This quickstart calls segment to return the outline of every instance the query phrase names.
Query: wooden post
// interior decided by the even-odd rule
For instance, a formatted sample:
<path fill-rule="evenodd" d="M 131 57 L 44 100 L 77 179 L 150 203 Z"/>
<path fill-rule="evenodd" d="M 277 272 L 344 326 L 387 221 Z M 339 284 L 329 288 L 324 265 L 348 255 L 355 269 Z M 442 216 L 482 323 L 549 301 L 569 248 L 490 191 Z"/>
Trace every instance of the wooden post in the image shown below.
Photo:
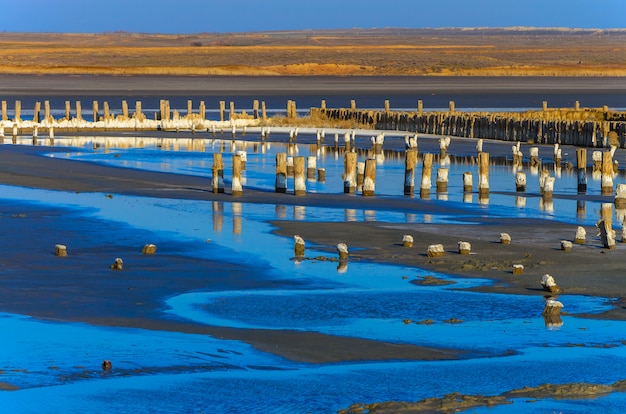
<path fill-rule="evenodd" d="M 483 152 L 478 155 L 479 169 L 479 181 L 478 190 L 479 194 L 489 194 L 489 153 Z"/>
<path fill-rule="evenodd" d="M 206 118 L 206 108 L 205 101 L 200 101 L 199 106 L 199 116 L 201 120 L 205 120 Z"/>
<path fill-rule="evenodd" d="M 8 119 L 7 107 L 7 103 L 6 101 L 2 101 L 1 106 L 2 104 L 2 121 L 7 121 Z"/>
<path fill-rule="evenodd" d="M 357 176 L 356 181 L 357 187 L 362 187 L 364 182 L 365 174 L 365 162 L 357 162 L 356 166 Z"/>
<path fill-rule="evenodd" d="M 430 189 L 432 185 L 431 176 L 432 171 L 433 153 L 425 153 L 423 157 L 423 162 L 421 183 L 420 188 L 420 195 L 423 197 L 427 197 L 430 193 Z"/>
<path fill-rule="evenodd" d="M 41 104 L 38 100 L 35 104 L 35 106 L 33 118 L 33 122 L 38 123 L 42 122 L 41 121 L 41 113 L 40 115 L 41 109 Z"/>
<path fill-rule="evenodd" d="M 612 195 L 613 191 L 613 164 L 612 155 L 610 151 L 605 151 L 602 155 L 602 166 L 601 189 L 601 195 Z"/>
<path fill-rule="evenodd" d="M 306 194 L 305 166 L 305 161 L 304 156 L 295 156 L 294 159 L 294 194 L 297 196 L 302 196 Z"/>
<path fill-rule="evenodd" d="M 49 100 L 45 100 L 44 103 L 44 119 L 49 122 L 50 122 L 54 119 L 51 118 L 50 104 Z"/>
<path fill-rule="evenodd" d="M 423 102 L 422 100 L 418 100 L 417 103 L 417 111 L 420 116 L 423 112 Z"/>
<path fill-rule="evenodd" d="M 275 191 L 277 193 L 287 193 L 287 154 L 283 152 L 276 154 L 276 168 Z"/>
<path fill-rule="evenodd" d="M 65 101 L 65 118 L 66 120 L 70 120 L 71 118 L 71 108 L 70 101 Z"/>
<path fill-rule="evenodd" d="M 239 154 L 234 154 L 232 157 L 233 164 L 232 179 L 232 196 L 241 196 L 243 193 L 241 178 L 242 169 L 241 158 Z"/>
<path fill-rule="evenodd" d="M 14 118 L 14 122 L 21 122 L 21 102 L 20 100 L 16 100 L 15 105 L 15 111 Z"/>
<path fill-rule="evenodd" d="M 82 108 L 81 103 L 80 101 L 76 101 L 76 119 L 78 120 L 82 120 Z"/>
<path fill-rule="evenodd" d="M 128 104 L 126 100 L 122 100 L 122 115 L 123 119 L 128 120 Z"/>
<path fill-rule="evenodd" d="M 221 101 L 220 100 L 219 105 L 220 120 L 222 123 L 225 119 L 225 101 Z"/>
<path fill-rule="evenodd" d="M 267 119 L 266 108 L 265 100 L 261 102 L 262 119 L 265 120 Z"/>
<path fill-rule="evenodd" d="M 375 191 L 376 169 L 376 159 L 367 159 L 365 162 L 365 169 L 362 196 L 373 196 Z"/>
<path fill-rule="evenodd" d="M 326 108 L 326 102 L 325 100 L 321 100 L 320 105 L 320 109 L 321 109 L 325 110 Z"/>
<path fill-rule="evenodd" d="M 254 100 L 253 103 L 253 117 L 254 119 L 258 119 L 259 117 L 259 102 L 258 100 Z"/>
<path fill-rule="evenodd" d="M 440 167 L 437 171 L 436 187 L 436 191 L 439 192 L 447 192 L 448 186 L 448 174 L 449 176 L 448 168 L 442 167 Z"/>
<path fill-rule="evenodd" d="M 354 193 L 357 185 L 356 180 L 356 175 L 357 153 L 347 152 L 344 155 L 344 178 L 343 176 L 344 184 L 344 193 Z"/>
<path fill-rule="evenodd" d="M 235 106 L 233 101 L 230 101 L 229 112 L 229 120 L 233 120 L 235 116 Z"/>
<path fill-rule="evenodd" d="M 522 171 L 518 171 L 515 178 L 516 190 L 518 192 L 525 192 L 526 190 L 527 181 L 526 178 L 526 174 Z"/>
<path fill-rule="evenodd" d="M 599 231 L 599 234 L 604 248 L 613 249 L 615 248 L 615 233 L 612 228 L 612 219 L 613 211 L 612 213 L 613 203 L 602 203 L 601 208 L 601 218 L 596 225 Z"/>
<path fill-rule="evenodd" d="M 587 188 L 586 168 L 587 162 L 587 150 L 584 148 L 579 148 L 576 150 L 577 158 L 578 184 L 578 193 L 585 193 Z"/>
<path fill-rule="evenodd" d="M 548 107 L 548 103 L 547 101 L 543 101 L 542 104 L 542 111 L 545 112 L 547 111 Z"/>
<path fill-rule="evenodd" d="M 213 155 L 212 180 L 212 189 L 213 193 L 224 193 L 224 176 L 223 178 L 224 170 L 224 165 L 223 160 L 222 153 L 216 152 Z"/>
<path fill-rule="evenodd" d="M 109 120 L 110 116 L 109 105 L 107 101 L 105 101 L 103 105 L 103 116 L 105 121 Z"/>
<path fill-rule="evenodd" d="M 615 201 L 614 202 L 616 209 L 624 209 L 626 206 L 626 184 L 617 184 L 616 189 Z"/>
<path fill-rule="evenodd" d="M 136 101 L 135 106 L 135 111 L 134 118 L 139 121 L 141 121 L 145 118 L 142 112 L 142 105 L 141 101 Z"/>
<path fill-rule="evenodd" d="M 356 103 L 356 99 L 355 101 L 354 99 L 350 101 L 350 108 L 351 110 L 355 110 L 357 108 Z"/>
<path fill-rule="evenodd" d="M 94 123 L 98 121 L 98 101 L 96 100 L 94 100 L 92 104 L 93 120 Z"/>
<path fill-rule="evenodd" d="M 404 195 L 412 196 L 414 193 L 414 183 L 415 169 L 417 162 L 417 149 L 409 149 L 405 151 L 405 168 L 404 191 Z"/>
<path fill-rule="evenodd" d="M 192 107 L 193 105 L 192 100 L 187 100 L 187 117 L 190 118 L 191 118 L 193 114 L 193 111 Z"/>
<path fill-rule="evenodd" d="M 468 171 L 463 173 L 463 185 L 464 193 L 471 193 L 473 190 L 473 180 L 472 173 Z"/>
<path fill-rule="evenodd" d="M 453 101 L 449 101 L 449 112 L 454 113 L 455 111 L 455 102 Z"/>
<path fill-rule="evenodd" d="M 315 179 L 317 167 L 316 163 L 317 159 L 316 156 L 308 156 L 307 159 L 307 178 L 313 180 Z"/>
<path fill-rule="evenodd" d="M 546 176 L 543 186 L 543 190 L 542 194 L 544 199 L 551 199 L 553 194 L 553 190 L 555 181 L 555 177 L 548 176 L 547 178 Z"/>
<path fill-rule="evenodd" d="M 384 103 L 384 108 L 385 112 L 389 112 L 390 110 L 390 102 L 389 100 L 385 100 Z"/>

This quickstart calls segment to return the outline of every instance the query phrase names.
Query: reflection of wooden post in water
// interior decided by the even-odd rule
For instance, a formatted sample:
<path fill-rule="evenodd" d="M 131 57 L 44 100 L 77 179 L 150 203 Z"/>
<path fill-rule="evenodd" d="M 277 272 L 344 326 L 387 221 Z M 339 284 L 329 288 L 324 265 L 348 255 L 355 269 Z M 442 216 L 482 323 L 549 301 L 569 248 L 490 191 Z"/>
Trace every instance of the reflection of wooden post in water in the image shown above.
<path fill-rule="evenodd" d="M 539 152 L 539 148 L 537 147 L 531 147 L 529 150 L 529 158 L 530 166 L 537 167 L 540 163 L 538 154 Z"/>
<path fill-rule="evenodd" d="M 485 195 L 489 193 L 489 153 L 483 152 L 478 155 L 479 171 L 479 182 L 478 189 L 479 195 Z"/>
<path fill-rule="evenodd" d="M 612 212 L 613 204 L 611 203 L 602 203 L 601 210 L 601 218 L 596 225 L 598 229 L 599 235 L 602 242 L 604 248 L 613 249 L 615 248 L 615 232 L 612 228 L 612 220 L 613 210 Z"/>
<path fill-rule="evenodd" d="M 365 176 L 365 162 L 357 162 L 356 167 L 357 167 L 357 171 L 356 180 L 357 187 L 361 187 L 363 184 Z"/>
<path fill-rule="evenodd" d="M 224 193 L 224 180 L 223 176 L 224 172 L 224 167 L 222 155 L 221 153 L 213 153 L 212 180 L 212 189 L 213 193 Z"/>
<path fill-rule="evenodd" d="M 473 190 L 473 180 L 472 173 L 468 171 L 463 173 L 463 189 L 464 193 L 471 193 Z"/>
<path fill-rule="evenodd" d="M 215 201 L 212 203 L 213 219 L 213 228 L 214 232 L 218 233 L 222 231 L 223 225 L 223 203 Z"/>
<path fill-rule="evenodd" d="M 436 191 L 439 192 L 447 192 L 448 186 L 448 168 L 447 168 L 442 167 L 437 170 L 436 187 Z"/>
<path fill-rule="evenodd" d="M 346 132 L 344 135 L 344 140 L 345 152 L 350 152 L 351 148 L 350 141 L 351 143 L 351 136 L 349 132 Z"/>
<path fill-rule="evenodd" d="M 287 153 L 276 153 L 276 170 L 275 193 L 287 193 Z"/>
<path fill-rule="evenodd" d="M 602 166 L 601 189 L 601 195 L 611 195 L 613 192 L 613 163 L 612 156 L 611 152 L 607 151 L 602 153 Z"/>
<path fill-rule="evenodd" d="M 585 193 L 587 189 L 586 167 L 587 161 L 587 152 L 585 148 L 578 148 L 576 151 L 577 161 L 578 183 L 578 193 Z"/>
<path fill-rule="evenodd" d="M 317 160 L 316 156 L 308 156 L 307 159 L 307 178 L 313 180 L 315 179 L 316 171 L 317 167 L 316 164 L 316 160 Z"/>
<path fill-rule="evenodd" d="M 344 193 L 355 193 L 357 185 L 356 180 L 356 174 L 357 154 L 355 153 L 348 152 L 344 154 L 344 178 L 343 176 L 344 184 Z"/>
<path fill-rule="evenodd" d="M 440 145 L 440 160 L 444 159 L 446 157 L 447 153 L 450 143 L 450 137 L 441 137 L 439 141 Z"/>
<path fill-rule="evenodd" d="M 554 160 L 555 167 L 561 163 L 561 151 L 560 144 L 556 143 L 555 145 L 554 143 L 553 162 Z"/>
<path fill-rule="evenodd" d="M 580 218 L 584 218 L 586 215 L 586 204 L 585 200 L 577 200 L 577 217 Z"/>
<path fill-rule="evenodd" d="M 306 194 L 305 168 L 305 161 L 304 156 L 298 156 L 294 158 L 294 194 L 297 196 L 302 196 Z"/>
<path fill-rule="evenodd" d="M 241 196 L 243 193 L 241 178 L 242 169 L 241 158 L 237 153 L 232 156 L 233 167 L 232 165 L 232 196 Z"/>
<path fill-rule="evenodd" d="M 376 159 L 367 159 L 365 162 L 365 167 L 363 187 L 362 194 L 364 196 L 373 196 L 375 191 L 376 169 Z"/>
<path fill-rule="evenodd" d="M 409 149 L 405 151 L 405 168 L 404 191 L 404 195 L 414 195 L 414 183 L 415 169 L 417 162 L 417 150 L 413 149 Z"/>
<path fill-rule="evenodd" d="M 288 156 L 286 161 L 287 171 L 287 175 L 289 176 L 293 176 L 294 174 L 294 157 L 292 156 Z"/>
<path fill-rule="evenodd" d="M 428 197 L 430 193 L 430 189 L 432 185 L 431 176 L 432 170 L 433 154 L 429 153 L 425 153 L 423 157 L 423 162 L 421 182 L 420 189 L 420 196 L 424 197 Z"/>
<path fill-rule="evenodd" d="M 240 203 L 232 203 L 233 228 L 233 234 L 236 235 L 240 235 L 242 231 L 242 204 Z"/>
<path fill-rule="evenodd" d="M 526 179 L 526 175 L 523 171 L 518 171 L 516 174 L 515 180 L 516 186 L 516 191 L 519 192 L 525 192 L 526 190 L 527 181 Z"/>

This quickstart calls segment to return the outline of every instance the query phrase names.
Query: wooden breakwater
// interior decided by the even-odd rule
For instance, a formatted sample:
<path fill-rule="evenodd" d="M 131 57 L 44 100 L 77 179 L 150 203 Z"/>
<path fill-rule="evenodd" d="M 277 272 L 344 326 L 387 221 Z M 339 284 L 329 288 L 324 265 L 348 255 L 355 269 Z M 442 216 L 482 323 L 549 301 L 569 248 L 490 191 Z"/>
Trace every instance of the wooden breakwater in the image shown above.
<path fill-rule="evenodd" d="M 582 108 L 577 102 L 574 108 L 548 108 L 546 101 L 541 110 L 518 112 L 472 112 L 456 111 L 454 101 L 450 102 L 448 111 L 424 111 L 422 102 L 418 100 L 417 111 L 390 111 L 388 101 L 385 101 L 385 110 L 357 109 L 354 100 L 349 108 L 326 108 L 323 103 L 320 108 L 311 108 L 311 116 L 343 121 L 349 120 L 361 124 L 365 127 L 383 130 L 398 130 L 416 133 L 462 137 L 525 142 L 531 144 L 555 144 L 605 148 L 612 146 L 626 148 L 626 112 L 611 111 L 607 107 L 599 108 Z"/>

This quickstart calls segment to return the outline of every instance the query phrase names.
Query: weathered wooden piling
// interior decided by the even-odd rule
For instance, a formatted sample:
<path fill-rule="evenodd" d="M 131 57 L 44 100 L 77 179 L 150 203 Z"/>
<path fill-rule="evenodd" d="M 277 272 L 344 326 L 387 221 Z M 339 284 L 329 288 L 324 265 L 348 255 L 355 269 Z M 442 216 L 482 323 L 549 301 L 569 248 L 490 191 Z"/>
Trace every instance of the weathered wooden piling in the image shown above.
<path fill-rule="evenodd" d="M 340 261 L 344 261 L 348 260 L 349 254 L 348 250 L 348 246 L 344 243 L 338 243 L 336 247 L 339 255 L 339 259 Z"/>
<path fill-rule="evenodd" d="M 344 155 L 344 172 L 343 176 L 344 186 L 344 193 L 353 193 L 356 191 L 357 183 L 357 172 L 356 168 L 357 160 L 357 153 L 346 152 Z"/>
<path fill-rule="evenodd" d="M 473 190 L 473 180 L 472 173 L 468 171 L 463 173 L 463 189 L 464 193 L 471 193 Z"/>
<path fill-rule="evenodd" d="M 484 195 L 489 193 L 489 153 L 483 152 L 478 155 L 479 171 L 479 180 L 478 189 L 479 195 L 482 194 Z"/>
<path fill-rule="evenodd" d="M 276 168 L 275 193 L 287 193 L 287 154 L 283 152 L 276 154 Z"/>
<path fill-rule="evenodd" d="M 1 102 L 2 120 L 2 121 L 6 121 L 8 120 L 7 101 L 2 100 L 4 101 Z"/>
<path fill-rule="evenodd" d="M 587 152 L 585 148 L 576 148 L 577 164 L 577 173 L 578 193 L 585 193 L 587 189 L 586 167 L 587 165 Z"/>
<path fill-rule="evenodd" d="M 234 120 L 235 118 L 235 103 L 232 101 L 230 101 L 229 104 L 229 120 Z"/>
<path fill-rule="evenodd" d="M 431 178 L 432 170 L 433 154 L 429 153 L 425 153 L 423 156 L 423 161 L 421 182 L 420 189 L 420 196 L 424 197 L 428 197 L 430 193 L 430 190 L 432 186 L 432 182 Z"/>
<path fill-rule="evenodd" d="M 621 183 L 617 185 L 616 189 L 615 200 L 614 202 L 616 209 L 621 209 L 626 208 L 626 184 Z"/>
<path fill-rule="evenodd" d="M 225 118 L 225 101 L 219 101 L 219 118 L 220 122 L 224 122 Z"/>
<path fill-rule="evenodd" d="M 358 188 L 362 187 L 364 182 L 365 176 L 365 162 L 357 162 L 357 178 L 356 183 Z"/>
<path fill-rule="evenodd" d="M 122 100 L 122 116 L 125 120 L 129 119 L 129 115 L 128 104 L 126 100 Z"/>
<path fill-rule="evenodd" d="M 55 255 L 59 257 L 63 257 L 67 256 L 67 249 L 66 245 L 60 244 L 56 244 L 55 247 Z"/>
<path fill-rule="evenodd" d="M 601 208 L 601 217 L 596 225 L 603 247 L 609 249 L 615 249 L 615 232 L 612 227 L 613 205 L 612 203 L 602 203 Z"/>
<path fill-rule="evenodd" d="M 123 261 L 121 258 L 117 258 L 113 261 L 115 262 L 110 266 L 110 269 L 115 270 L 123 270 Z"/>
<path fill-rule="evenodd" d="M 471 254 L 471 244 L 468 242 L 463 241 L 459 241 L 458 244 L 458 253 L 463 255 L 467 255 Z"/>
<path fill-rule="evenodd" d="M 97 122 L 99 114 L 98 115 L 99 109 L 98 101 L 96 100 L 95 99 L 92 103 L 92 110 L 93 122 Z"/>
<path fill-rule="evenodd" d="M 376 159 L 367 159 L 365 162 L 364 180 L 363 185 L 362 196 L 373 196 L 375 191 L 376 171 Z"/>
<path fill-rule="evenodd" d="M 14 118 L 14 122 L 18 122 L 18 123 L 22 121 L 21 116 L 21 102 L 20 100 L 16 100 L 15 103 Z"/>
<path fill-rule="evenodd" d="M 232 157 L 232 189 L 231 194 L 234 196 L 239 196 L 243 195 L 242 179 L 241 175 L 242 173 L 242 169 L 241 158 L 239 154 L 234 154 Z"/>
<path fill-rule="evenodd" d="M 405 152 L 405 167 L 404 190 L 404 195 L 412 196 L 414 193 L 414 185 L 415 169 L 417 162 L 417 150 L 413 149 L 407 149 Z"/>
<path fill-rule="evenodd" d="M 40 115 L 41 109 L 41 104 L 38 100 L 35 104 L 35 106 L 33 116 L 33 122 L 39 123 L 40 121 L 41 123 L 41 113 Z"/>
<path fill-rule="evenodd" d="M 574 242 L 576 244 L 585 244 L 586 240 L 586 231 L 583 226 L 578 226 L 576 232 Z"/>
<path fill-rule="evenodd" d="M 611 152 L 606 151 L 602 153 L 602 166 L 601 189 L 601 195 L 613 195 L 613 161 Z"/>
<path fill-rule="evenodd" d="M 434 245 L 429 245 L 427 249 L 427 257 L 435 258 L 438 257 L 443 257 L 445 254 L 444 246 L 441 244 L 432 244 Z"/>
<path fill-rule="evenodd" d="M 448 188 L 448 178 L 449 172 L 448 168 L 442 167 L 441 167 L 437 170 L 436 187 L 436 191 L 439 192 L 447 192 Z"/>
<path fill-rule="evenodd" d="M 509 234 L 507 233 L 500 233 L 500 243 L 506 245 L 510 245 L 511 243 L 511 238 Z"/>
<path fill-rule="evenodd" d="M 224 193 L 224 165 L 223 160 L 222 153 L 216 152 L 213 155 L 212 178 L 212 193 Z"/>
<path fill-rule="evenodd" d="M 44 103 L 44 120 L 48 121 L 46 122 L 50 122 L 53 120 L 51 116 L 50 104 L 49 100 L 45 100 Z"/>
<path fill-rule="evenodd" d="M 540 162 L 538 154 L 540 148 L 536 147 L 532 147 L 530 148 L 529 149 L 529 160 L 530 166 L 536 167 L 539 166 Z"/>
<path fill-rule="evenodd" d="M 297 235 L 294 235 L 294 256 L 297 258 L 303 258 L 305 255 L 305 244 L 304 240 L 301 236 Z"/>
<path fill-rule="evenodd" d="M 517 172 L 516 173 L 515 179 L 516 191 L 519 192 L 525 192 L 527 183 L 526 175 L 523 171 L 519 171 Z"/>
<path fill-rule="evenodd" d="M 408 248 L 413 247 L 414 241 L 414 240 L 413 236 L 409 235 L 403 235 L 403 240 L 402 238 L 403 246 Z"/>
<path fill-rule="evenodd" d="M 558 286 L 553 276 L 552 276 L 548 274 L 544 274 L 541 279 L 540 283 L 544 291 L 552 293 L 557 293 L 561 292 L 561 290 Z"/>
<path fill-rule="evenodd" d="M 513 275 L 520 275 L 524 273 L 524 265 L 522 264 L 513 264 L 512 268 L 514 269 L 512 271 Z"/>
<path fill-rule="evenodd" d="M 315 179 L 317 167 L 317 157 L 315 156 L 308 156 L 307 159 L 307 178 L 313 180 Z"/>
<path fill-rule="evenodd" d="M 305 166 L 305 160 L 304 156 L 298 156 L 294 158 L 294 194 L 297 196 L 302 196 L 306 194 Z"/>
<path fill-rule="evenodd" d="M 552 198 L 553 194 L 555 179 L 555 177 L 548 176 L 547 178 L 546 176 L 543 186 L 543 190 L 542 195 L 544 199 L 548 199 Z"/>

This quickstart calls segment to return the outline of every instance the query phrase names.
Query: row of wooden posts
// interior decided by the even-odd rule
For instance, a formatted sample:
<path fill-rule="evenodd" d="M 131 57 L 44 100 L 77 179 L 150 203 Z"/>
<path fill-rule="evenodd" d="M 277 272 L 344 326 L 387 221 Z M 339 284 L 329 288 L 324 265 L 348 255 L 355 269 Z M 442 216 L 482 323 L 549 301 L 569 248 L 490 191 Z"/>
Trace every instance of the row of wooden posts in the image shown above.
<path fill-rule="evenodd" d="M 192 99 L 187 101 L 187 115 L 181 115 L 177 109 L 172 110 L 169 100 L 160 100 L 159 107 L 159 112 L 155 113 L 155 120 L 164 120 L 179 119 L 183 117 L 190 118 L 206 119 L 206 106 L 204 101 L 200 101 L 197 112 L 194 112 Z M 240 118 L 267 119 L 266 105 L 264 101 L 254 100 L 252 114 L 241 113 L 237 114 L 235 110 L 235 104 L 231 101 L 229 105 L 228 119 Z M 108 102 L 104 101 L 101 110 L 98 100 L 93 100 L 92 105 L 92 115 L 94 122 L 100 120 L 110 120 L 115 117 L 111 110 Z M 53 121 L 50 102 L 45 99 L 43 107 L 43 117 L 41 101 L 35 102 L 33 122 L 40 123 L 45 120 L 49 122 Z M 22 122 L 22 104 L 20 100 L 15 100 L 13 119 L 9 120 L 8 102 L 3 100 L 1 104 L 1 121 Z M 134 113 L 130 114 L 128 102 L 122 99 L 120 118 L 125 119 L 134 118 L 141 121 L 147 118 L 143 112 L 141 101 L 136 101 Z M 72 112 L 72 101 L 65 101 L 65 114 L 63 118 L 67 120 L 74 119 L 83 120 L 83 110 L 81 101 L 77 100 Z M 219 101 L 219 121 L 226 121 L 226 101 Z M 295 101 L 288 101 L 287 108 L 287 116 L 296 117 Z"/>
<path fill-rule="evenodd" d="M 289 157 L 286 152 L 276 154 L 276 168 L 275 193 L 287 193 L 288 177 L 293 177 L 294 194 L 298 196 L 306 195 L 306 179 L 317 179 L 322 183 L 326 178 L 325 168 L 317 168 L 317 156 L 301 156 Z M 369 158 L 362 162 L 357 162 L 357 152 L 347 151 L 344 154 L 344 171 L 343 175 L 344 193 L 352 194 L 360 187 L 362 196 L 373 196 L 375 192 L 377 159 Z M 611 151 L 603 151 L 601 155 L 601 159 L 594 164 L 594 170 L 601 174 L 601 190 L 603 195 L 612 195 L 614 191 L 613 177 L 615 170 Z M 413 148 L 405 150 L 404 194 L 411 197 L 415 191 L 415 174 L 418 163 L 418 150 Z M 242 180 L 241 176 L 246 167 L 246 158 L 245 151 L 240 151 L 232 156 L 232 195 L 239 196 L 243 194 Z M 426 153 L 422 155 L 421 178 L 419 188 L 420 196 L 429 196 L 432 186 L 432 174 L 434 154 Z M 489 194 L 489 152 L 478 152 L 478 193 L 483 196 Z M 214 153 L 212 171 L 212 192 L 217 193 L 224 193 L 224 162 L 222 153 Z M 587 191 L 586 170 L 586 150 L 580 147 L 577 151 L 578 190 L 582 194 Z M 539 178 L 541 195 L 545 199 L 552 199 L 555 180 L 546 169 L 542 169 Z M 440 193 L 447 192 L 448 184 L 448 168 L 443 166 L 438 168 L 436 176 L 436 191 Z M 620 207 L 626 206 L 626 184 L 618 184 L 614 203 Z M 515 184 L 516 192 L 525 192 L 527 179 L 524 171 L 517 171 L 515 175 Z M 473 192 L 473 178 L 471 172 L 464 172 L 463 177 L 463 190 L 467 193 Z M 517 159 L 517 165 L 521 166 L 521 159 Z"/>
<path fill-rule="evenodd" d="M 610 112 L 607 107 L 583 113 L 578 101 L 573 109 L 562 115 L 560 109 L 550 110 L 544 100 L 542 111 L 522 113 L 510 112 L 461 112 L 456 110 L 454 101 L 450 101 L 448 112 L 424 112 L 422 100 L 418 101 L 417 112 L 391 111 L 389 107 L 389 101 L 385 101 L 385 110 L 357 109 L 354 99 L 350 108 L 326 108 L 324 101 L 319 108 L 310 108 L 313 116 L 343 121 L 350 120 L 372 128 L 386 130 L 399 130 L 418 133 L 471 138 L 478 138 L 546 144 L 557 144 L 591 147 L 605 147 L 616 146 L 622 148 L 626 147 L 626 122 L 622 120 L 614 121 L 596 119 L 597 115 L 608 119 Z"/>

